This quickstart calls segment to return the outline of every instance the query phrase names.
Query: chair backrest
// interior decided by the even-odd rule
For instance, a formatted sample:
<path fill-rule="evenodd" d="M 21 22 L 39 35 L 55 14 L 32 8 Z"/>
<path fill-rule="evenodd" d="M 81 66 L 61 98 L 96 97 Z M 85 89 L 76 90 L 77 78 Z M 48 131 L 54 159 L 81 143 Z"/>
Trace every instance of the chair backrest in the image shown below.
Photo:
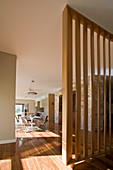
<path fill-rule="evenodd" d="M 15 115 L 15 123 L 19 122 L 18 121 L 17 117 Z"/>
<path fill-rule="evenodd" d="M 42 115 L 41 118 L 42 119 L 44 123 L 48 121 L 48 116 L 44 115 Z"/>
<path fill-rule="evenodd" d="M 22 123 L 27 123 L 27 119 L 25 117 L 21 117 Z"/>
<path fill-rule="evenodd" d="M 46 116 L 45 122 L 49 121 L 48 120 L 48 116 Z"/>

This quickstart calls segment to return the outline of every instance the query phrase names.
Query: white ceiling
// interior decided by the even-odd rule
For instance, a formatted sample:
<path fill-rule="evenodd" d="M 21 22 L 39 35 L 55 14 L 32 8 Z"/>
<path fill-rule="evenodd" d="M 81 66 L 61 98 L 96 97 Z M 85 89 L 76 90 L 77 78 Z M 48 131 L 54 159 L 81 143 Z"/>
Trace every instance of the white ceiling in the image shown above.
<path fill-rule="evenodd" d="M 35 80 L 33 87 L 35 89 L 40 89 L 36 98 L 43 95 L 54 92 L 56 89 L 61 88 L 62 72 L 62 12 L 66 4 L 68 4 L 72 7 L 79 11 L 86 16 L 113 33 L 113 22 L 112 18 L 113 14 L 113 0 L 9 0 L 0 0 L 0 51 L 12 53 L 17 55 L 17 69 L 16 98 L 21 99 L 25 97 L 27 93 L 28 88 L 30 85 L 31 80 Z M 32 96 L 27 99 L 35 99 Z"/>

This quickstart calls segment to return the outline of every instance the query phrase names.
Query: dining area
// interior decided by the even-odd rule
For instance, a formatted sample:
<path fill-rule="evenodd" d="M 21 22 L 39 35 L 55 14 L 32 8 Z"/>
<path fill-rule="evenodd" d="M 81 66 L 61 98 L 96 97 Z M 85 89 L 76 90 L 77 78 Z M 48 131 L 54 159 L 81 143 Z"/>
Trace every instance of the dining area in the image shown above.
<path fill-rule="evenodd" d="M 19 119 L 15 114 L 15 125 L 17 129 L 21 128 L 23 130 L 27 133 L 31 131 L 38 130 L 36 129 L 40 128 L 41 125 L 45 127 L 46 129 L 46 124 L 48 120 L 48 115 L 47 115 L 43 113 L 39 113 L 35 114 L 33 113 L 30 113 L 26 114 L 21 114 L 21 116 L 19 116 Z"/>

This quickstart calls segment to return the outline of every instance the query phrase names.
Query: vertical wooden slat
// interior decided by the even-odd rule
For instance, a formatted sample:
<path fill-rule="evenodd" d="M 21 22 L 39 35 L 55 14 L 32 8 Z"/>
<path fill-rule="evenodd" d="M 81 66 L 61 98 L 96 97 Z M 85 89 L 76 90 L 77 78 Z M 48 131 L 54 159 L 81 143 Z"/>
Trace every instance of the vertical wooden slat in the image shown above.
<path fill-rule="evenodd" d="M 109 36 L 108 43 L 108 49 L 109 63 L 109 146 L 111 150 L 111 60 L 110 47 L 110 38 Z"/>
<path fill-rule="evenodd" d="M 106 63 L 105 50 L 105 36 L 103 36 L 103 65 L 104 69 L 103 67 L 104 73 L 104 151 L 106 151 Z"/>
<path fill-rule="evenodd" d="M 81 65 L 80 50 L 80 23 L 78 18 L 75 23 L 75 53 L 76 51 L 75 55 L 76 53 L 75 59 L 76 78 L 75 76 L 76 84 L 76 111 L 75 115 L 76 113 L 75 118 L 75 132 L 76 136 L 75 141 L 75 156 L 76 160 L 79 158 L 80 154 L 80 146 L 81 142 L 80 138 L 81 134 L 80 135 L 81 131 Z"/>
<path fill-rule="evenodd" d="M 83 135 L 83 156 L 85 159 L 88 155 L 88 64 L 87 49 L 87 26 L 85 22 L 84 21 L 83 30 L 83 73 L 84 89 L 84 120 Z"/>
<path fill-rule="evenodd" d="M 67 5 L 63 13 L 63 60 L 62 81 L 63 98 L 63 102 L 62 119 L 62 156 L 63 162 L 67 165 L 70 160 L 71 160 L 72 156 L 72 20 L 71 15 L 69 11 L 69 7 Z"/>
<path fill-rule="evenodd" d="M 91 36 L 90 34 L 91 41 L 90 39 L 91 43 L 91 94 L 92 98 L 91 103 L 92 106 L 91 107 L 92 111 L 91 109 L 91 155 L 95 154 L 94 153 L 94 147 L 95 141 L 94 143 L 95 139 L 95 93 L 94 78 L 94 30 L 92 27 L 91 32 Z"/>
<path fill-rule="evenodd" d="M 100 140 L 101 142 L 100 136 L 101 135 L 100 132 L 101 134 L 100 130 L 101 126 L 100 128 L 101 124 L 101 119 L 100 106 L 101 108 L 100 103 L 100 38 L 99 31 L 98 29 L 97 38 L 97 67 L 98 73 L 97 71 L 98 75 L 98 88 L 97 86 L 98 90 L 98 126 L 97 133 L 98 131 L 97 136 L 97 151 L 100 152 Z"/>

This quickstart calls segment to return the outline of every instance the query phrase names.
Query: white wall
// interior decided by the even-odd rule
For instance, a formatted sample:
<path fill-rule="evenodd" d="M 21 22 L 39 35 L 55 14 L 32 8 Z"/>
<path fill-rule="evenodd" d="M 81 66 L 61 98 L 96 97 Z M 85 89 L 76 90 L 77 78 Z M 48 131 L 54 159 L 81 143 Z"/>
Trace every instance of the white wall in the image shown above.
<path fill-rule="evenodd" d="M 39 101 L 40 101 L 40 108 L 44 107 L 42 108 L 44 108 L 44 113 L 48 115 L 48 95 L 43 95 L 45 96 L 41 96 L 36 100 Z"/>
<path fill-rule="evenodd" d="M 9 53 L 0 52 L 0 142 L 6 140 L 11 140 L 15 138 L 15 94 L 16 70 L 16 57 L 15 55 L 7 54 Z"/>
<path fill-rule="evenodd" d="M 48 114 L 48 98 L 47 98 L 40 100 L 40 108 L 44 108 L 44 113 L 47 114 Z"/>

